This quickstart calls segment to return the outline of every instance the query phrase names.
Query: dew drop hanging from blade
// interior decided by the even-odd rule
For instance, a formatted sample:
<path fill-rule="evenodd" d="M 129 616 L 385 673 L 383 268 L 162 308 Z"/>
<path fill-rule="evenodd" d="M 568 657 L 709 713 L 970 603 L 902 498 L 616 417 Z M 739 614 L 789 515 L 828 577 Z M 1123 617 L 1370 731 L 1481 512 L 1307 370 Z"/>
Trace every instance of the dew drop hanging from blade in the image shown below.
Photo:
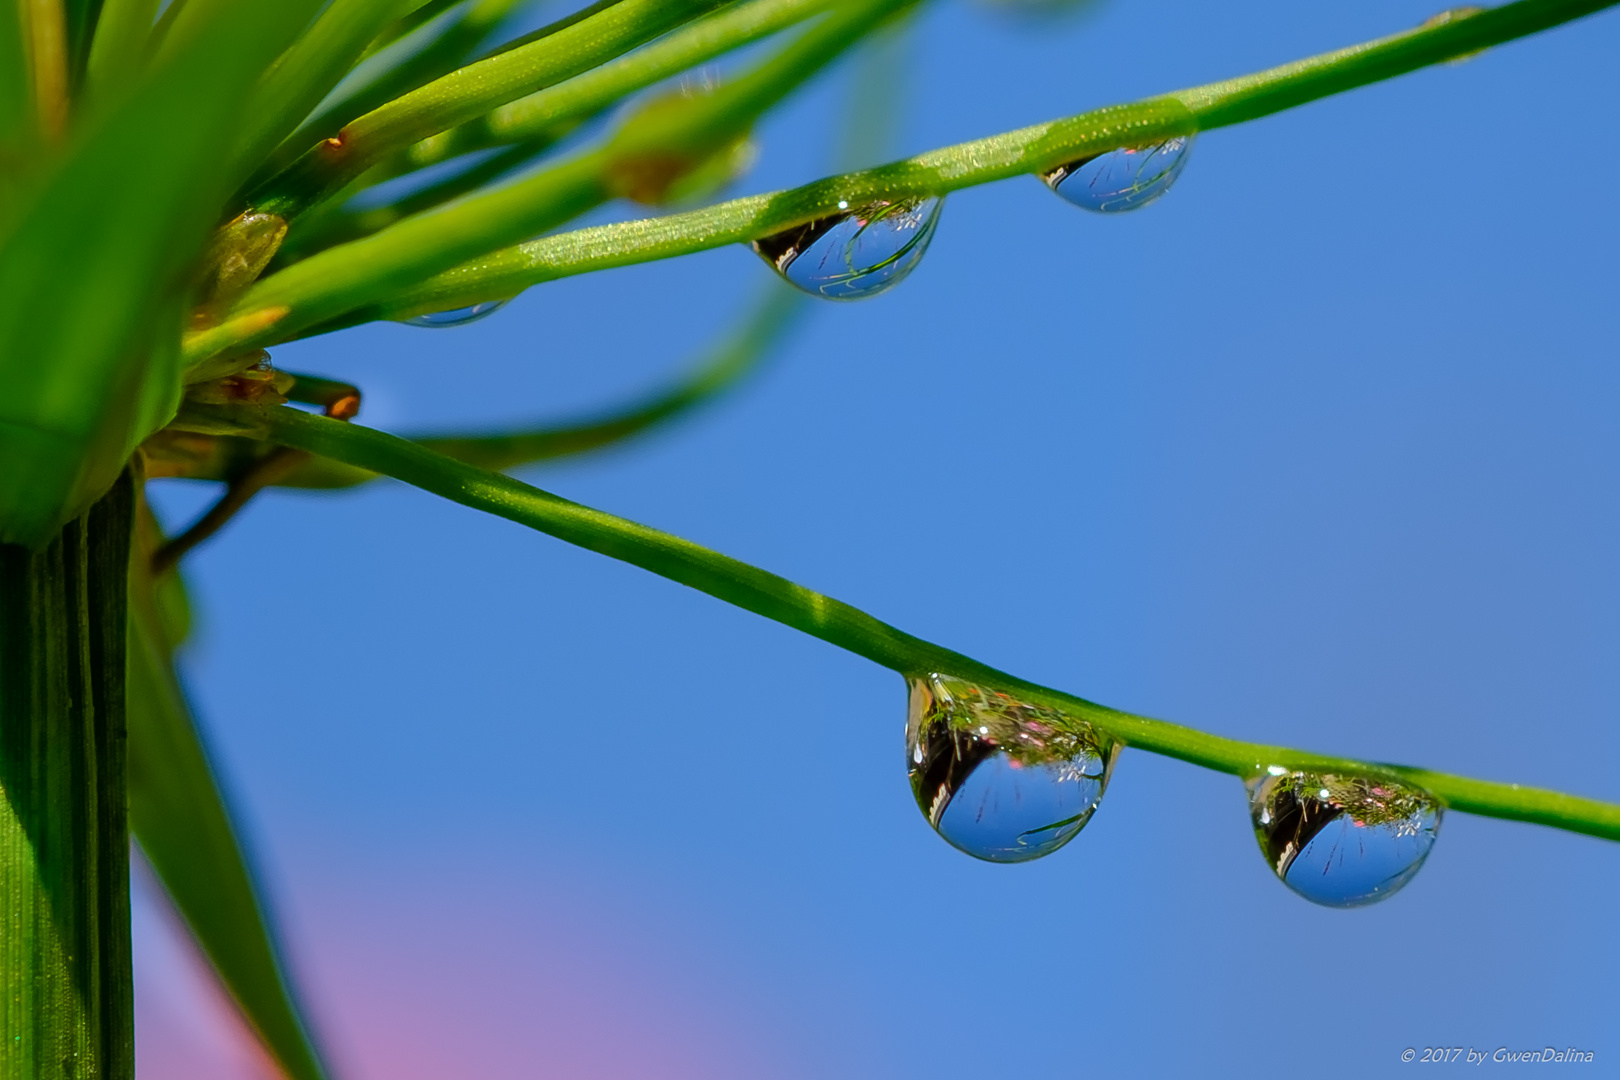
<path fill-rule="evenodd" d="M 752 248 L 790 283 L 811 295 L 834 300 L 854 300 L 878 295 L 902 281 L 920 262 L 934 233 L 943 203 L 939 196 L 913 200 L 879 201 L 852 208 L 840 202 L 841 212 L 753 241 Z"/>
<path fill-rule="evenodd" d="M 448 328 L 466 325 L 491 315 L 506 305 L 508 300 L 482 302 L 465 307 L 429 313 L 402 320 L 405 325 L 427 328 Z"/>
<path fill-rule="evenodd" d="M 1261 850 L 1273 872 L 1294 892 L 1320 905 L 1345 908 L 1361 906 L 1385 899 L 1405 886 L 1422 866 L 1433 845 L 1442 815 L 1440 804 L 1426 792 L 1385 778 L 1306 773 L 1271 765 L 1265 774 L 1247 780 L 1252 821 Z"/>
<path fill-rule="evenodd" d="M 1098 213 L 1120 213 L 1140 209 L 1165 195 L 1184 169 L 1190 153 L 1193 137 L 1188 134 L 1147 146 L 1117 149 L 1097 156 L 1079 159 L 1043 173 L 1041 178 L 1058 195 L 1076 206 Z"/>
<path fill-rule="evenodd" d="M 1086 722 L 1057 709 L 1024 702 L 1000 692 L 939 673 L 911 678 L 907 734 L 908 777 L 920 810 L 943 839 L 966 853 L 991 862 L 1021 862 L 1045 856 L 1068 842 L 1083 828 L 1101 801 L 1120 745 Z"/>

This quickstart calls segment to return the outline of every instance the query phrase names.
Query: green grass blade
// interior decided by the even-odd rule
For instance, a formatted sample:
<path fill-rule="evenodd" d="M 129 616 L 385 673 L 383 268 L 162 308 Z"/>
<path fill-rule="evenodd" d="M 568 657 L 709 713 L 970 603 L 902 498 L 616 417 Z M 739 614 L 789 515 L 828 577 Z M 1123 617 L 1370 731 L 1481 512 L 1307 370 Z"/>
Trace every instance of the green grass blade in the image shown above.
<path fill-rule="evenodd" d="M 532 428 L 486 434 L 414 436 L 412 441 L 454 459 L 486 469 L 501 471 L 607 448 L 664 427 L 712 403 L 758 371 L 797 326 L 810 301 L 804 295 L 774 282 L 739 327 L 686 375 L 669 386 L 623 406 L 600 411 L 579 419 Z M 376 479 L 376 474 L 352 468 L 328 458 L 313 457 L 276 483 L 283 487 L 322 489 L 345 488 Z M 222 460 L 211 478 L 222 478 L 236 463 Z"/>
<path fill-rule="evenodd" d="M 140 71 L 151 38 L 160 0 L 105 0 L 89 55 L 85 93 L 93 99 L 112 93 L 116 87 L 125 85 Z"/>
<path fill-rule="evenodd" d="M 347 123 L 462 66 L 501 21 L 533 0 L 481 0 L 435 32 L 431 28 L 422 30 L 418 36 L 433 35 L 429 41 L 410 52 L 408 43 L 402 47 L 406 54 L 396 59 L 385 57 L 374 63 L 385 63 L 383 69 L 350 87 L 340 89 L 333 100 L 302 124 L 267 160 L 254 177 L 253 190 L 295 163 L 312 146 L 339 134 Z"/>
<path fill-rule="evenodd" d="M 77 88 L 82 84 L 87 66 L 93 40 L 103 6 L 103 0 L 64 0 L 64 7 L 69 88 Z"/>
<path fill-rule="evenodd" d="M 754 0 L 709 15 L 636 52 L 534 94 L 517 99 L 485 115 L 417 145 L 412 151 L 419 168 L 469 151 L 544 135 L 563 123 L 591 116 L 631 93 L 785 29 L 836 6 L 841 0 Z"/>
<path fill-rule="evenodd" d="M 908 6 L 912 0 L 860 0 L 830 14 L 753 71 L 705 96 L 681 100 L 675 108 L 650 108 L 630 119 L 608 145 L 490 192 L 399 223 L 372 236 L 318 253 L 262 281 L 248 297 L 253 306 L 291 309 L 292 315 L 278 327 L 282 335 L 379 299 L 504 241 L 550 229 L 607 198 L 678 177 L 745 132 L 758 116 L 865 35 Z"/>
<path fill-rule="evenodd" d="M 6 208 L 12 205 L 11 185 L 28 164 L 34 129 L 32 97 L 28 74 L 29 64 L 20 6 L 14 3 L 0 5 L 0 230 L 4 227 Z"/>
<path fill-rule="evenodd" d="M 380 30 L 369 45 L 364 55 L 368 57 L 373 55 L 460 4 L 464 0 L 425 0 L 425 2 L 409 5 L 409 10 L 392 20 Z"/>
<path fill-rule="evenodd" d="M 1017 677 L 900 630 L 856 608 L 686 540 L 559 497 L 502 474 L 480 469 L 387 433 L 282 407 L 187 405 L 181 423 L 202 429 L 256 431 L 277 443 L 391 477 L 460 504 L 510 520 L 566 542 L 639 567 L 805 633 L 904 674 L 945 672 L 1070 711 L 1131 746 L 1238 776 L 1250 776 L 1272 764 L 1303 770 L 1383 775 L 1421 786 L 1455 810 L 1540 824 L 1620 841 L 1620 805 L 1544 790 L 1468 778 L 1411 767 L 1323 755 L 1295 749 L 1240 741 L 1109 708 Z"/>
<path fill-rule="evenodd" d="M 212 966 L 269 1053 L 291 1080 L 321 1080 L 326 1075 L 285 977 L 249 864 L 244 856 L 207 755 L 175 675 L 151 578 L 136 572 L 132 593 L 128 695 L 130 823 L 142 850 Z"/>
<path fill-rule="evenodd" d="M 367 237 L 407 218 L 430 211 L 483 188 L 520 170 L 551 149 L 555 141 L 546 137 L 508 147 L 451 175 L 426 185 L 390 203 L 355 210 L 339 205 L 337 199 L 301 218 L 279 253 L 277 269 L 322 250 Z"/>
<path fill-rule="evenodd" d="M 305 281 L 296 293 L 281 289 L 269 278 L 236 309 L 241 322 L 191 339 L 185 347 L 188 365 L 228 347 L 288 340 L 312 325 L 324 332 L 374 319 L 397 319 L 512 296 L 533 285 L 572 275 L 678 256 L 767 236 L 833 212 L 840 201 L 856 205 L 880 198 L 923 197 L 1032 173 L 1124 145 L 1143 145 L 1206 128 L 1243 122 L 1545 30 L 1613 6 L 1618 0 L 1520 0 L 1480 14 L 1410 31 L 1254 74 L 935 150 L 904 161 L 821 180 L 793 190 L 737 199 L 693 212 L 581 230 L 501 250 L 445 272 L 382 303 L 334 318 L 318 296 L 320 283 Z M 255 308 L 273 303 L 289 307 L 287 317 L 269 330 L 251 321 Z M 298 313 L 304 304 L 321 314 L 306 321 Z"/>
<path fill-rule="evenodd" d="M 86 130 L 0 242 L 0 421 L 0 540 L 36 545 L 107 487 L 144 431 L 138 427 L 137 402 L 154 399 L 147 385 L 153 340 L 231 185 L 217 158 L 256 79 L 320 5 L 317 0 L 279 0 L 225 7 L 109 114 L 87 121 Z M 175 372 L 156 369 L 178 391 Z"/>
<path fill-rule="evenodd" d="M 281 175 L 253 194 L 253 206 L 291 219 L 393 153 L 413 143 L 466 122 L 502 104 L 560 82 L 614 58 L 718 6 L 721 0 L 624 0 L 531 44 L 472 63 L 375 109 L 346 125 L 335 141 L 316 145 Z"/>
<path fill-rule="evenodd" d="M 241 157 L 251 170 L 303 121 L 356 64 L 375 35 L 399 9 L 399 0 L 334 0 L 267 74 L 250 102 L 241 141 Z"/>

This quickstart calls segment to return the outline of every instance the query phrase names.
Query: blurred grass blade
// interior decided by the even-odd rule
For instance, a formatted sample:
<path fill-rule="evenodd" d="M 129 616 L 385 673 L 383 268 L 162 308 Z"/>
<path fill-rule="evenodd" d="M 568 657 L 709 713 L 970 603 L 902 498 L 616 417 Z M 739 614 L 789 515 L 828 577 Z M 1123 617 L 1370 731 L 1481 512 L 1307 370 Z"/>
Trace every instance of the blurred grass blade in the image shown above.
<path fill-rule="evenodd" d="M 17 0 L 19 9 L 23 14 L 33 98 L 39 129 L 50 139 L 65 132 L 69 108 L 70 94 L 67 14 L 62 0 Z"/>
<path fill-rule="evenodd" d="M 1532 34 L 1613 6 L 1617 0 L 1521 0 L 1468 18 L 1438 23 L 1252 74 L 942 148 L 879 167 L 818 180 L 795 189 L 736 199 L 695 211 L 590 228 L 539 239 L 485 255 L 394 295 L 388 302 L 311 322 L 323 333 L 377 319 L 397 319 L 511 297 L 531 286 L 569 276 L 675 257 L 768 236 L 834 212 L 840 202 L 856 205 L 878 199 L 932 196 L 1040 171 L 1068 161 L 1129 145 L 1142 145 L 1208 128 L 1241 123 Z M 187 340 L 187 364 L 193 364 L 226 348 L 291 340 L 304 323 L 293 314 L 273 332 L 251 333 L 255 294 L 249 293 L 237 313 L 237 325 Z"/>
<path fill-rule="evenodd" d="M 404 37 L 463 2 L 465 0 L 427 0 L 407 5 L 408 10 L 385 25 L 368 45 L 362 58 L 371 56 Z"/>
<path fill-rule="evenodd" d="M 505 18 L 534 0 L 480 0 L 436 31 L 424 28 L 419 34 L 433 36 L 414 51 L 399 57 L 379 57 L 383 69 L 373 74 L 359 76 L 354 84 L 341 86 L 334 91 L 334 98 L 306 120 L 274 150 L 253 177 L 255 188 L 299 160 L 310 148 L 328 138 L 338 136 L 347 123 L 464 65 L 475 50 Z"/>
<path fill-rule="evenodd" d="M 76 88 L 82 84 L 94 35 L 96 31 L 104 0 L 63 0 L 65 20 L 65 40 L 69 88 Z"/>
<path fill-rule="evenodd" d="M 150 43 L 155 20 L 161 0 L 105 0 L 89 53 L 86 92 L 92 99 L 128 82 L 140 70 Z"/>
<path fill-rule="evenodd" d="M 130 823 L 136 839 L 212 966 L 273 1059 L 292 1080 L 322 1080 L 326 1076 L 285 977 L 255 883 L 172 666 L 169 635 L 151 577 L 138 569 L 132 582 L 128 698 Z"/>
<path fill-rule="evenodd" d="M 240 142 L 240 154 L 249 172 L 306 118 L 355 65 L 378 30 L 399 10 L 400 0 L 334 0 L 268 72 L 250 101 Z"/>
<path fill-rule="evenodd" d="M 217 159 L 257 78 L 299 31 L 321 0 L 241 0 L 223 7 L 128 97 L 100 117 L 92 116 L 42 191 L 31 196 L 0 246 L 0 423 L 0 540 L 38 545 L 112 483 L 133 445 L 148 433 L 135 410 L 151 399 L 147 354 L 171 298 L 183 290 L 185 269 L 200 249 L 231 183 Z M 173 388 L 156 396 L 172 401 L 179 382 L 163 372 Z"/>
<path fill-rule="evenodd" d="M 544 136 L 564 123 L 595 115 L 629 94 L 836 7 L 843 0 L 756 0 L 726 7 L 628 55 L 549 88 L 508 103 L 479 118 L 416 144 L 409 152 L 418 168 L 474 150 Z"/>
<path fill-rule="evenodd" d="M 695 368 L 674 384 L 634 402 L 573 421 L 533 428 L 479 435 L 416 436 L 412 440 L 441 454 L 483 468 L 502 471 L 614 446 L 664 426 L 721 397 L 759 369 L 795 329 L 808 305 L 808 298 L 773 280 L 746 319 Z M 378 478 L 376 474 L 358 470 L 328 458 L 310 457 L 277 483 L 287 487 L 326 489 L 349 487 Z M 233 463 L 219 462 L 216 478 L 235 468 Z M 239 447 L 247 440 L 234 440 Z"/>
<path fill-rule="evenodd" d="M 345 126 L 334 143 L 318 143 L 282 174 L 253 195 L 254 208 L 292 218 L 393 153 L 419 140 L 466 122 L 499 105 L 557 83 L 606 62 L 718 6 L 723 0 L 623 0 L 595 14 L 530 44 L 474 62 L 368 112 Z"/>
<path fill-rule="evenodd" d="M 909 6 L 914 0 L 857 0 L 834 11 L 753 70 L 705 95 L 653 105 L 630 118 L 608 145 L 493 190 L 401 222 L 367 238 L 323 251 L 262 280 L 248 295 L 242 306 L 287 308 L 291 312 L 277 329 L 281 337 L 382 298 L 490 248 L 549 229 L 616 194 L 655 199 L 672 183 L 744 133 L 760 115 L 877 26 Z"/>
<path fill-rule="evenodd" d="M 28 163 L 34 125 L 31 89 L 28 76 L 29 62 L 21 6 L 15 3 L 0 3 L 0 231 L 4 228 L 7 208 L 13 203 L 9 185 Z"/>

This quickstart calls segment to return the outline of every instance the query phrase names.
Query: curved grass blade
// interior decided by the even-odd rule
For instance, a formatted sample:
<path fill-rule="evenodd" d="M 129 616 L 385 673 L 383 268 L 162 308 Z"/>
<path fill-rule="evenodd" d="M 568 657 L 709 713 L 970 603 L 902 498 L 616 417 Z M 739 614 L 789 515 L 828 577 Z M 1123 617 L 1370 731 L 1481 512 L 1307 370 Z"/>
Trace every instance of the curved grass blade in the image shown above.
<path fill-rule="evenodd" d="M 416 441 L 448 456 L 488 469 L 505 470 L 603 449 L 666 426 L 717 400 L 760 369 L 808 309 L 808 298 L 772 279 L 768 291 L 739 327 L 688 373 L 670 386 L 628 404 L 573 421 L 489 435 L 420 436 Z M 211 480 L 231 480 L 264 455 L 262 442 L 225 436 L 212 438 L 174 431 L 161 433 L 146 444 L 150 456 L 163 458 L 162 475 Z M 311 489 L 340 489 L 379 479 L 375 473 L 353 468 L 329 458 L 307 457 L 274 484 L 278 486 Z"/>
<path fill-rule="evenodd" d="M 251 196 L 254 209 L 292 219 L 393 153 L 424 138 L 464 123 L 499 105 L 557 83 L 605 62 L 717 7 L 721 0 L 621 0 L 596 14 L 533 43 L 474 62 L 384 104 L 346 124 L 334 138 L 319 143 Z"/>
<path fill-rule="evenodd" d="M 401 96 L 444 76 L 464 65 L 475 50 L 505 18 L 534 0 L 482 0 L 435 30 L 422 30 L 422 35 L 437 34 L 413 53 L 397 58 L 383 58 L 379 63 L 393 62 L 371 77 L 364 77 L 351 87 L 340 87 L 332 100 L 300 124 L 267 159 L 256 173 L 252 187 L 256 188 L 290 166 L 313 145 L 338 135 L 345 125 Z"/>
<path fill-rule="evenodd" d="M 391 434 L 282 407 L 187 405 L 180 422 L 202 428 L 257 431 L 276 443 L 391 477 L 460 504 L 501 517 L 585 549 L 634 565 L 795 629 L 900 672 L 945 671 L 1072 712 L 1128 745 L 1242 777 L 1273 764 L 1303 770 L 1385 776 L 1424 788 L 1454 810 L 1551 826 L 1620 841 L 1620 805 L 1551 791 L 1445 774 L 1415 767 L 1363 761 L 1231 739 L 1180 725 L 1120 711 L 1025 680 L 903 631 L 849 605 L 692 542 L 562 498 L 505 475 L 476 468 Z"/>
<path fill-rule="evenodd" d="M 323 1080 L 327 1076 L 285 975 L 256 885 L 172 664 L 173 617 L 165 618 L 155 583 L 139 559 L 132 577 L 128 697 L 130 830 L 218 976 L 269 1054 L 292 1080 Z"/>
<path fill-rule="evenodd" d="M 125 84 L 138 72 L 144 59 L 161 0 L 104 0 L 88 59 L 86 91 L 92 98 L 107 94 L 113 87 Z"/>
<path fill-rule="evenodd" d="M 912 5 L 914 0 L 856 0 L 806 30 L 768 61 L 707 96 L 684 99 L 669 108 L 648 108 L 632 117 L 606 145 L 486 193 L 399 223 L 369 237 L 315 254 L 261 281 L 248 304 L 289 307 L 289 331 L 392 292 L 500 242 L 497 237 L 515 238 L 552 228 L 617 193 L 637 195 L 666 186 L 746 131 L 756 118 L 869 33 Z M 319 296 L 319 309 L 304 302 L 306 296 Z"/>
<path fill-rule="evenodd" d="M 304 279 L 291 289 L 269 277 L 243 299 L 234 316 L 243 322 L 189 338 L 185 349 L 189 365 L 226 348 L 290 340 L 305 332 L 325 332 L 376 319 L 400 319 L 512 296 L 531 286 L 562 277 L 687 254 L 771 235 L 832 213 L 840 201 L 857 204 L 878 199 L 929 196 L 1040 171 L 1080 157 L 1254 119 L 1545 30 L 1613 6 L 1618 0 L 1520 0 L 1470 17 L 1419 28 L 1250 75 L 943 148 L 874 169 L 827 178 L 792 190 L 731 200 L 701 210 L 570 232 L 496 251 L 446 271 L 383 301 L 333 317 L 323 292 L 341 285 Z M 248 333 L 256 307 L 286 307 L 289 314 L 270 331 Z"/>
<path fill-rule="evenodd" d="M 298 126 L 355 65 L 376 33 L 399 9 L 399 0 L 334 0 L 277 62 L 261 82 L 247 110 L 238 153 L 250 171 Z"/>
<path fill-rule="evenodd" d="M 786 29 L 838 5 L 839 0 L 754 0 L 721 9 L 632 53 L 549 88 L 511 102 L 469 122 L 418 143 L 408 151 L 415 168 L 426 167 L 474 150 L 551 135 L 562 125 L 592 116 L 636 91 Z"/>

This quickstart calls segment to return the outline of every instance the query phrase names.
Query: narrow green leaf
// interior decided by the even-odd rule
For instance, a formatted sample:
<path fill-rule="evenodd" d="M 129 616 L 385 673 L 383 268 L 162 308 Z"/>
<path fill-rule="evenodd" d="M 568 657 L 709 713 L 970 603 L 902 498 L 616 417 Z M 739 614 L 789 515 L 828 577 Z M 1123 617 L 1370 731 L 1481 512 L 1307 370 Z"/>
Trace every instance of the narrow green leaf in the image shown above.
<path fill-rule="evenodd" d="M 423 0 L 423 2 L 408 4 L 405 12 L 382 28 L 368 46 L 365 55 L 370 56 L 413 32 L 463 2 L 465 0 Z"/>
<path fill-rule="evenodd" d="M 40 130 L 47 140 L 59 138 L 66 129 L 70 98 L 67 17 L 63 0 L 18 0 L 25 30 L 34 105 Z"/>
<path fill-rule="evenodd" d="M 489 147 L 512 144 L 501 162 L 492 162 L 385 207 L 359 212 L 315 210 L 312 232 L 294 233 L 288 249 L 305 253 L 370 234 L 404 218 L 474 190 L 479 171 L 492 177 L 505 174 L 508 161 L 524 160 L 584 119 L 600 112 L 631 93 L 817 15 L 842 0 L 757 0 L 723 9 L 622 58 L 501 107 L 473 121 L 412 145 L 402 154 L 397 168 L 373 170 L 379 182 Z"/>
<path fill-rule="evenodd" d="M 86 93 L 94 101 L 113 93 L 114 88 L 127 85 L 140 70 L 152 36 L 154 23 L 161 0 L 105 0 L 89 54 Z"/>
<path fill-rule="evenodd" d="M 510 477 L 471 466 L 387 433 L 282 407 L 186 405 L 179 423 L 202 430 L 255 431 L 279 444 L 334 459 L 352 467 L 385 475 L 458 503 L 515 522 L 574 545 L 634 565 L 820 639 L 903 674 L 942 672 L 1016 693 L 1074 713 L 1128 745 L 1234 775 L 1247 776 L 1269 764 L 1312 771 L 1383 775 L 1420 786 L 1455 810 L 1552 826 L 1620 841 L 1620 805 L 1540 789 L 1473 779 L 1405 766 L 1343 758 L 1225 738 L 1177 724 L 1126 713 L 1013 676 L 964 655 L 906 633 L 854 607 L 678 537 L 556 496 Z"/>
<path fill-rule="evenodd" d="M 252 195 L 254 208 L 291 219 L 389 155 L 417 141 L 477 117 L 495 107 L 593 68 L 718 6 L 724 0 L 622 0 L 596 14 L 525 46 L 472 63 L 375 109 L 346 125 L 336 140 L 317 144 L 280 176 Z"/>
<path fill-rule="evenodd" d="M 759 369 L 797 325 L 810 300 L 802 294 L 772 280 L 766 294 L 739 326 L 691 371 L 672 385 L 619 407 L 601 410 L 576 420 L 496 433 L 414 436 L 412 441 L 452 458 L 483 468 L 502 471 L 608 448 L 662 428 L 723 396 Z M 352 468 L 328 458 L 311 457 L 276 482 L 279 486 L 316 489 L 347 488 L 376 479 L 376 474 Z M 194 477 L 222 479 L 239 469 L 243 460 L 230 452 L 244 455 L 259 452 L 259 444 L 238 438 L 201 472 L 189 473 Z"/>
<path fill-rule="evenodd" d="M 385 296 L 504 241 L 548 230 L 614 194 L 654 191 L 698 165 L 729 140 L 743 135 L 759 115 L 886 19 L 910 5 L 911 0 L 859 0 L 828 15 L 756 69 L 707 95 L 673 102 L 671 107 L 651 107 L 632 117 L 608 145 L 486 193 L 404 221 L 364 239 L 320 252 L 261 281 L 243 302 L 247 306 L 285 308 L 291 312 L 278 327 L 281 337 Z"/>
<path fill-rule="evenodd" d="M 4 229 L 5 211 L 13 202 L 10 185 L 27 166 L 35 128 L 33 116 L 32 97 L 28 74 L 29 64 L 21 6 L 13 2 L 0 4 L 0 229 Z"/>
<path fill-rule="evenodd" d="M 248 189 L 255 190 L 298 160 L 311 147 L 339 134 L 348 122 L 463 65 L 502 20 L 534 0 L 480 0 L 455 17 L 443 19 L 439 27 L 424 27 L 415 35 L 426 43 L 402 42 L 393 53 L 356 69 L 352 78 L 338 86 L 314 115 L 304 119 L 257 167 Z"/>
<path fill-rule="evenodd" d="M 533 285 L 573 275 L 673 257 L 760 238 L 832 213 L 840 202 L 856 205 L 876 199 L 929 196 L 1031 173 L 1122 146 L 1144 145 L 1206 128 L 1243 122 L 1544 30 L 1614 5 L 1618 0 L 1521 0 L 1474 16 L 1414 30 L 1258 73 L 1127 105 L 1111 107 L 933 151 L 900 162 L 817 181 L 792 190 L 737 199 L 692 212 L 580 230 L 506 248 L 444 272 L 373 307 L 315 321 L 320 333 L 375 319 L 398 319 L 513 296 Z M 238 310 L 241 326 L 194 337 L 185 347 L 188 365 L 225 348 L 290 340 L 306 324 L 294 313 L 271 331 L 247 334 L 256 298 L 250 292 Z M 273 278 L 259 286 L 278 303 L 312 303 L 272 289 Z"/>
<path fill-rule="evenodd" d="M 240 155 L 249 172 L 300 124 L 353 67 L 375 35 L 399 9 L 400 0 L 334 0 L 268 72 L 251 99 L 240 139 Z"/>
<path fill-rule="evenodd" d="M 133 1075 L 133 1024 L 124 753 L 126 588 L 132 527 L 133 485 L 127 474 L 87 514 L 69 523 L 39 552 L 0 543 L 0 920 L 0 1075 L 9 1080 L 126 1080 Z"/>
<path fill-rule="evenodd" d="M 74 89 L 82 84 L 104 0 L 64 0 L 67 62 L 69 86 Z"/>
<path fill-rule="evenodd" d="M 139 569 L 133 574 L 129 666 L 129 802 L 131 829 L 157 875 L 223 983 L 270 1054 L 291 1080 L 321 1080 L 325 1074 L 288 981 L 254 881 L 206 752 L 173 669 L 166 624 L 155 582 Z"/>
<path fill-rule="evenodd" d="M 256 79 L 319 6 L 319 0 L 278 0 L 225 6 L 108 114 L 91 122 L 0 243 L 0 423 L 0 458 L 9 464 L 0 474 L 0 540 L 38 545 L 106 488 L 145 431 L 139 423 L 138 402 L 154 400 L 148 388 L 155 330 L 184 286 L 186 264 L 196 257 L 231 183 L 218 156 Z M 158 371 L 175 386 L 173 371 Z"/>

